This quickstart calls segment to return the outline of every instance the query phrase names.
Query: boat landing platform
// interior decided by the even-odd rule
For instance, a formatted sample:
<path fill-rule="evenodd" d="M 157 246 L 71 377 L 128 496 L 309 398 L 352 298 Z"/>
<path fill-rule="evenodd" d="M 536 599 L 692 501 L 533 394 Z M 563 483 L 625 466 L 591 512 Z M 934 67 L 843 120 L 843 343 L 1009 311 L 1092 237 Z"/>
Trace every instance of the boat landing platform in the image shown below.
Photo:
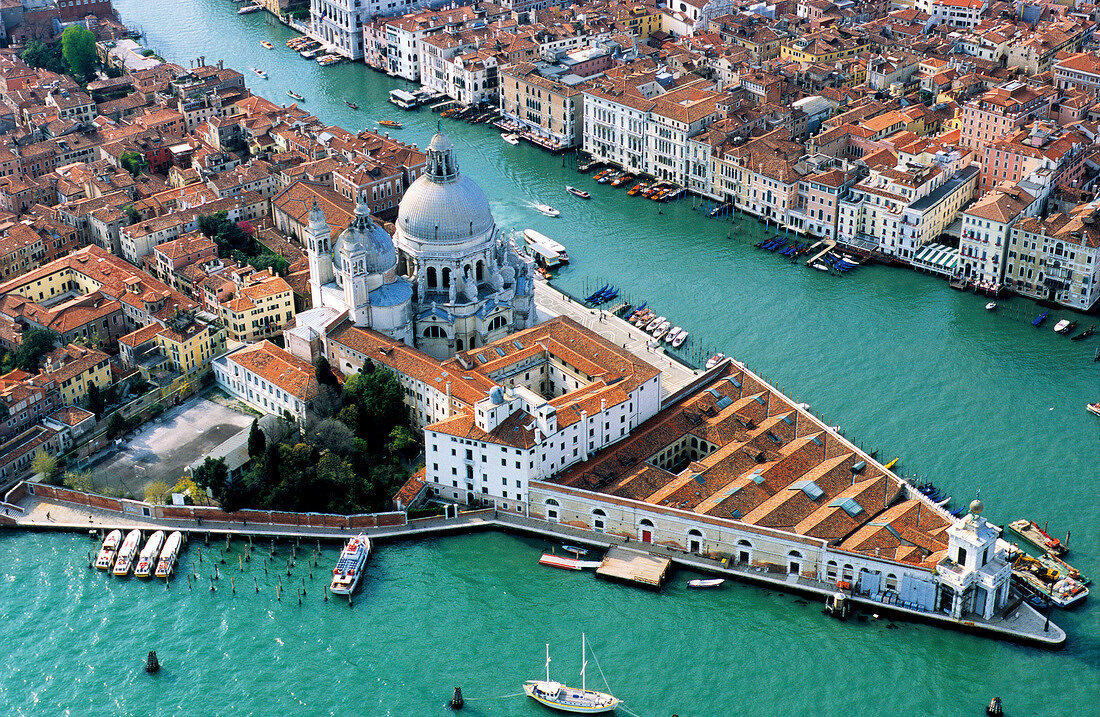
<path fill-rule="evenodd" d="M 660 587 L 666 577 L 672 560 L 645 552 L 618 546 L 614 546 L 609 549 L 596 573 L 597 577 L 616 581 L 639 584 L 656 589 Z"/>

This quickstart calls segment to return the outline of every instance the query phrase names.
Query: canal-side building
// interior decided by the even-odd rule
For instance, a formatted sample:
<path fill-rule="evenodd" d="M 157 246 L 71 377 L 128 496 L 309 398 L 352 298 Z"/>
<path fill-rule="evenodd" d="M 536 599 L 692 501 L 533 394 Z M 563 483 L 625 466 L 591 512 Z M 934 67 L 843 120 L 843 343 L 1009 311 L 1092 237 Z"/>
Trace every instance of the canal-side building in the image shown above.
<path fill-rule="evenodd" d="M 1009 229 L 1004 286 L 1013 292 L 1036 299 L 1052 301 L 1085 312 L 1100 302 L 1100 200 L 1095 200 L 1065 213 L 1056 213 L 1047 218 L 1025 217 Z"/>
<path fill-rule="evenodd" d="M 1007 603 L 1010 568 L 996 542 L 997 530 L 980 518 L 981 506 L 975 504 L 972 516 L 958 522 L 835 431 L 745 369 L 727 364 L 706 382 L 634 430 L 627 439 L 547 478 L 530 480 L 527 509 L 532 517 L 693 553 L 723 556 L 744 567 L 780 575 L 789 574 L 836 584 L 873 599 L 927 611 L 944 611 L 959 619 L 971 612 L 987 618 Z"/>

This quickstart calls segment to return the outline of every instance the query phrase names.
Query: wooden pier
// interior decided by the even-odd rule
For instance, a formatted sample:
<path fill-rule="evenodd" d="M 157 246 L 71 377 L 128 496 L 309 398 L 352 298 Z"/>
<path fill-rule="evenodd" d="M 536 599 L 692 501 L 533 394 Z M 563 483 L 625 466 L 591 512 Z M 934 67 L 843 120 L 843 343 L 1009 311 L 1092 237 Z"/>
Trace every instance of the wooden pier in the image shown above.
<path fill-rule="evenodd" d="M 618 546 L 610 548 L 596 572 L 597 577 L 615 581 L 640 584 L 644 586 L 659 589 L 667 575 L 672 560 L 649 553 Z"/>
<path fill-rule="evenodd" d="M 836 247 L 836 241 L 829 239 L 823 239 L 812 247 L 810 250 L 812 251 L 823 244 L 824 248 L 806 261 L 806 266 L 813 266 L 813 264 L 830 251 Z"/>

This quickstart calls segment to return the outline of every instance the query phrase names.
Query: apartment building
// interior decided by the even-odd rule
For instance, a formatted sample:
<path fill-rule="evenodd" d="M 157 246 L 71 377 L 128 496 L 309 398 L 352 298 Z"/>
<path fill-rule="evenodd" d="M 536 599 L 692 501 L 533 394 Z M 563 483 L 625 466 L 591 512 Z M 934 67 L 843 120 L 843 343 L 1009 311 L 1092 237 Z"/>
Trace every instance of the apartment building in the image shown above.
<path fill-rule="evenodd" d="M 250 342 L 275 335 L 293 325 L 295 313 L 293 292 L 286 280 L 266 270 L 261 272 L 252 272 L 244 275 L 232 274 L 235 281 L 228 296 L 220 297 L 204 288 L 205 304 L 221 318 L 226 327 L 228 338 L 233 341 Z"/>
<path fill-rule="evenodd" d="M 213 362 L 214 375 L 218 385 L 232 395 L 260 412 L 280 416 L 288 413 L 301 425 L 306 424 L 312 401 L 318 396 L 318 386 L 312 365 L 267 341 L 262 341 L 216 358 Z"/>
<path fill-rule="evenodd" d="M 1009 234 L 1004 285 L 1010 291 L 1036 299 L 1051 301 L 1081 311 L 1088 311 L 1100 301 L 1100 200 L 1074 207 L 1069 213 L 1056 213 L 1045 219 L 1025 217 L 1012 226 Z"/>
<path fill-rule="evenodd" d="M 963 147 L 982 152 L 987 144 L 994 142 L 1012 134 L 1020 127 L 1034 120 L 1047 118 L 1056 95 L 1052 88 L 1034 88 L 1022 82 L 1012 81 L 991 89 L 963 106 L 961 116 L 961 143 Z"/>
<path fill-rule="evenodd" d="M 1060 128 L 1054 121 L 1036 121 L 1009 136 L 986 145 L 982 155 L 982 189 L 987 192 L 997 185 L 1006 182 L 1014 184 L 1038 169 L 1044 168 L 1053 171 L 1053 183 L 1078 188 L 1085 175 L 1086 159 L 1091 156 L 1094 138 L 1076 130 Z"/>
<path fill-rule="evenodd" d="M 69 343 L 46 354 L 43 359 L 43 374 L 56 385 L 62 405 L 82 404 L 86 401 L 89 389 L 94 385 L 100 390 L 108 388 L 113 382 L 108 355 L 102 351 Z"/>
<path fill-rule="evenodd" d="M 499 72 L 499 103 L 502 115 L 536 136 L 543 137 L 551 144 L 562 147 L 573 147 L 582 143 L 584 136 L 584 91 L 588 86 L 580 77 L 564 73 L 564 68 L 546 63 L 531 63 L 525 62 L 501 68 Z"/>
<path fill-rule="evenodd" d="M 1081 52 L 1072 54 L 1054 63 L 1052 67 L 1054 85 L 1058 90 L 1076 89 L 1080 90 L 1095 98 L 1100 98 L 1100 55 L 1095 52 L 1087 53 Z"/>
<path fill-rule="evenodd" d="M 993 290 L 1002 287 L 1005 276 L 1008 239 L 1011 227 L 1026 216 L 1036 216 L 1040 210 L 1041 200 L 1018 186 L 1005 184 L 984 195 L 964 211 L 957 269 L 958 276 L 973 282 L 980 287 Z"/>

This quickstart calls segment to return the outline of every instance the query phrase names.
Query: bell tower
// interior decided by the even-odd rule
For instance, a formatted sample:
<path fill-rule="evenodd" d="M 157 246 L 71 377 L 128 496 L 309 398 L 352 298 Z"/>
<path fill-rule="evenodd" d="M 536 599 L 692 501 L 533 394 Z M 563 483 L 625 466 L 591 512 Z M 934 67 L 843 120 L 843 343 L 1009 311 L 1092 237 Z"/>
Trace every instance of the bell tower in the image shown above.
<path fill-rule="evenodd" d="M 310 275 L 310 283 L 312 304 L 315 309 L 323 305 L 321 287 L 334 281 L 334 272 L 332 259 L 331 236 L 331 229 L 315 199 L 310 210 L 306 229 L 305 243 Z"/>

